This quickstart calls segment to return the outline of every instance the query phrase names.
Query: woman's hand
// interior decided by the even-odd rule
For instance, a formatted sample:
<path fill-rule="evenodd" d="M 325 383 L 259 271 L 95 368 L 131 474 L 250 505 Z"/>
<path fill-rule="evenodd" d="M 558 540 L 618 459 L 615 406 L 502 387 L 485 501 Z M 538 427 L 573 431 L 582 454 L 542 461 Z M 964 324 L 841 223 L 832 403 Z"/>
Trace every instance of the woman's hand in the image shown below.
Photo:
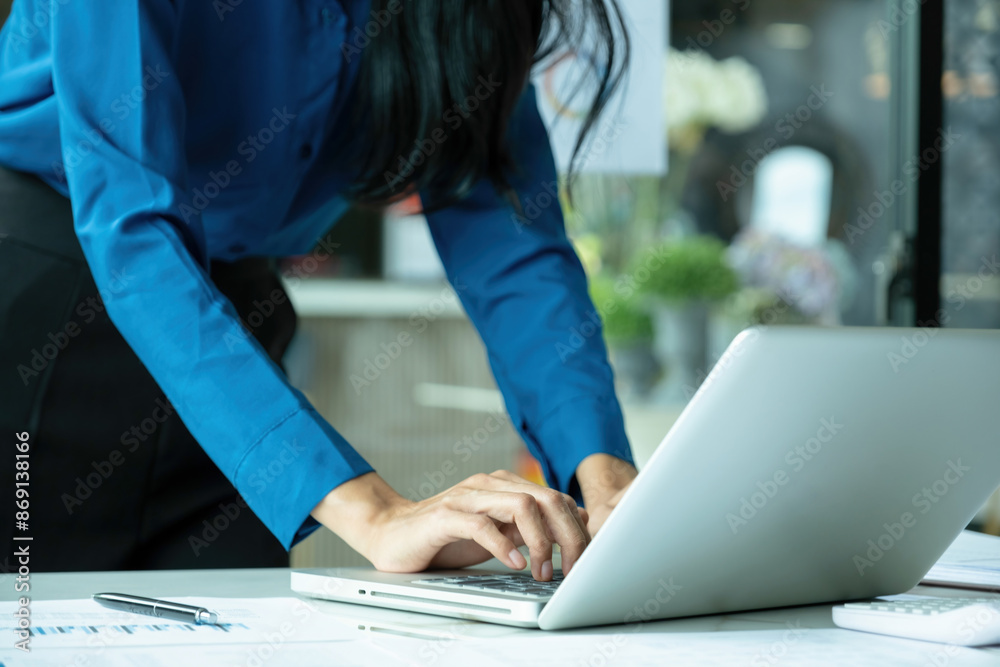
<path fill-rule="evenodd" d="M 337 487 L 313 510 L 312 516 L 336 533 L 380 570 L 391 572 L 418 572 L 432 567 L 458 568 L 483 562 L 494 557 L 513 569 L 522 570 L 526 564 L 517 547 L 526 544 L 530 549 L 532 573 L 536 580 L 545 581 L 552 579 L 552 544 L 560 544 L 563 572 L 569 572 L 591 539 L 587 529 L 588 515 L 570 496 L 529 482 L 510 472 L 499 471 L 489 475 L 475 475 L 431 498 L 415 502 L 403 498 L 375 473 L 369 473 Z"/>
<path fill-rule="evenodd" d="M 589 510 L 588 529 L 591 535 L 595 535 L 617 505 L 637 475 L 637 470 L 633 465 L 621 459 L 604 454 L 596 454 L 588 457 L 581 462 L 576 471 L 576 476 L 586 506 Z"/>

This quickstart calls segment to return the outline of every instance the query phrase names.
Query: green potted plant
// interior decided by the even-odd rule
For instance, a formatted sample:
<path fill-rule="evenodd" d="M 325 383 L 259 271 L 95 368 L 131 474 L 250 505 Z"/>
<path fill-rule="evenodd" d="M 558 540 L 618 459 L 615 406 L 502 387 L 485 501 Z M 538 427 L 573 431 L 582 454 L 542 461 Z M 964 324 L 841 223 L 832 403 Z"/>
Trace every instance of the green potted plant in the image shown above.
<path fill-rule="evenodd" d="M 710 308 L 723 301 L 739 289 L 739 278 L 728 263 L 726 246 L 719 239 L 709 236 L 692 236 L 667 241 L 646 251 L 635 260 L 631 273 L 648 309 L 651 313 L 655 331 L 654 350 L 667 372 L 664 382 L 656 391 L 657 401 L 665 403 L 683 402 L 690 398 L 707 372 L 708 316 Z"/>
<path fill-rule="evenodd" d="M 591 296 L 602 320 L 604 333 L 619 387 L 619 391 L 623 398 L 635 397 L 642 398 L 648 394 L 659 373 L 659 367 L 652 349 L 654 330 L 650 316 L 637 302 L 635 292 L 624 278 L 615 279 L 608 276 L 600 276 L 590 281 Z"/>

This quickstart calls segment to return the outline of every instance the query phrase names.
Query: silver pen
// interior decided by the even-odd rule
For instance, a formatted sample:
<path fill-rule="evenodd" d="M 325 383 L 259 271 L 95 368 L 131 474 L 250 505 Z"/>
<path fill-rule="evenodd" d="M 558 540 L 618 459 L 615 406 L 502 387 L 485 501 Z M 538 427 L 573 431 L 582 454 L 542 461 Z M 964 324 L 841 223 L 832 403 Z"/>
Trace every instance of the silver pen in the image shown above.
<path fill-rule="evenodd" d="M 103 606 L 111 609 L 196 624 L 218 624 L 218 614 L 204 608 L 161 600 L 116 593 L 99 593 L 93 595 L 93 600 Z"/>

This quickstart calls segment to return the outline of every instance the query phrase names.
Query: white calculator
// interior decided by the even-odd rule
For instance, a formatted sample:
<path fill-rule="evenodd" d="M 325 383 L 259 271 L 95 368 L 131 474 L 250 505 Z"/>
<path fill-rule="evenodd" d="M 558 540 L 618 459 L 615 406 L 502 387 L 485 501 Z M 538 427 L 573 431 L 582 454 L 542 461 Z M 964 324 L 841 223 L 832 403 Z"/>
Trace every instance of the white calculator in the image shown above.
<path fill-rule="evenodd" d="M 982 646 L 1000 643 L 1000 598 L 948 598 L 907 596 L 907 599 L 881 600 L 877 599 L 870 602 L 850 603 L 833 608 L 833 621 L 837 626 L 847 629 L 934 642 L 966 646 Z"/>

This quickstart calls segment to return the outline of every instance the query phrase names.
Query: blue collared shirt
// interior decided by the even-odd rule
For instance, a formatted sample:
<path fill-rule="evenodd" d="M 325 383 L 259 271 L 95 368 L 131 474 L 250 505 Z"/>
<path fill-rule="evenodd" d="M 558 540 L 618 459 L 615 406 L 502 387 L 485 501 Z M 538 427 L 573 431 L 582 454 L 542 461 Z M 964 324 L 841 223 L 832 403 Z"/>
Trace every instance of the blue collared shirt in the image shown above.
<path fill-rule="evenodd" d="M 352 130 L 350 110 L 364 32 L 378 29 L 367 0 L 290 0 L 281 4 L 236 0 L 139 0 L 92 3 L 76 0 L 17 0 L 0 36 L 0 165 L 36 174 L 71 199 L 77 235 L 112 320 L 171 401 L 192 434 L 286 549 L 319 527 L 308 513 L 334 487 L 372 469 L 244 332 L 235 310 L 208 278 L 208 260 L 305 254 L 348 205 L 340 194 L 351 177 L 341 151 Z M 533 218 L 523 219 L 484 181 L 462 202 L 429 216 L 431 232 L 449 278 L 488 349 L 490 362 L 513 422 L 555 488 L 573 490 L 575 468 L 586 456 L 601 452 L 631 460 L 622 417 L 584 272 L 567 238 L 554 187 L 557 179 L 547 135 L 529 88 L 511 124 L 512 149 L 519 167 L 512 182 Z"/>

